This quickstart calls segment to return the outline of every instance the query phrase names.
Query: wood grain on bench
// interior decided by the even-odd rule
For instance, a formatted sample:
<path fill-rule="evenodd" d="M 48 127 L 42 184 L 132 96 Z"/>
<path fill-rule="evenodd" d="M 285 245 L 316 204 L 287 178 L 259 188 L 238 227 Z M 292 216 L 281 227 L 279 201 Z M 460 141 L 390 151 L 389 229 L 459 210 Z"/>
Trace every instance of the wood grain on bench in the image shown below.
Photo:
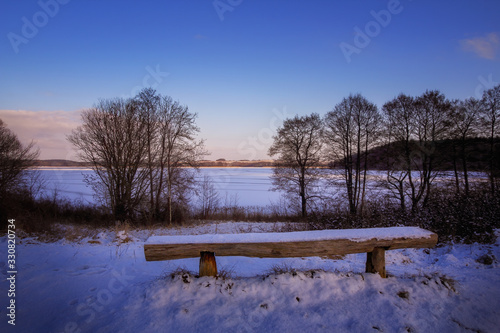
<path fill-rule="evenodd" d="M 218 256 L 241 256 L 267 258 L 306 257 L 318 256 L 325 257 L 355 253 L 373 252 L 374 248 L 382 248 L 386 250 L 406 248 L 427 248 L 434 247 L 437 242 L 437 235 L 429 231 L 414 227 L 396 227 L 388 228 L 352 229 L 275 233 L 229 234 L 177 236 L 156 236 L 150 237 L 144 246 L 146 261 L 166 260 L 199 257 L 201 252 L 214 252 Z"/>

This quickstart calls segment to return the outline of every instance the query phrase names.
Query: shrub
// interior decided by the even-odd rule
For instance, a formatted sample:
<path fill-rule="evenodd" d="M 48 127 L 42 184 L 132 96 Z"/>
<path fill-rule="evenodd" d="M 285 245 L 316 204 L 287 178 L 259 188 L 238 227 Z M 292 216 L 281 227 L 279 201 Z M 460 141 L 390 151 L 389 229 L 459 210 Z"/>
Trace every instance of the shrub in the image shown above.
<path fill-rule="evenodd" d="M 434 191 L 428 204 L 421 212 L 428 217 L 421 225 L 439 234 L 440 241 L 456 241 L 468 243 L 478 242 L 483 243 L 491 243 L 495 241 L 494 228 L 499 228 L 500 196 L 497 194 L 493 195 L 490 191 L 479 189 L 475 189 L 467 196 L 442 190 L 438 191 Z"/>
<path fill-rule="evenodd" d="M 492 194 L 486 189 L 477 188 L 471 191 L 468 196 L 445 189 L 435 189 L 429 199 L 426 206 L 414 211 L 403 211 L 398 204 L 382 198 L 369 199 L 362 214 L 351 214 L 342 206 L 332 207 L 329 211 L 318 214 L 310 218 L 309 223 L 311 229 L 336 229 L 401 226 L 419 226 L 437 233 L 441 242 L 451 241 L 469 243 L 477 242 L 484 243 L 491 243 L 495 241 L 494 228 L 500 228 L 500 194 Z"/>

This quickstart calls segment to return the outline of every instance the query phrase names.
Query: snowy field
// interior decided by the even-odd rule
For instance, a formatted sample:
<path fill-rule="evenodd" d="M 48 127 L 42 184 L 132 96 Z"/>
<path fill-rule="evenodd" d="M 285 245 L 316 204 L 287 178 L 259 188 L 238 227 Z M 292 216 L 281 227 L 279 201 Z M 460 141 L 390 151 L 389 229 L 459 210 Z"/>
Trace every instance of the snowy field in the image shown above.
<path fill-rule="evenodd" d="M 46 238 L 17 236 L 16 327 L 7 323 L 7 238 L 0 237 L 0 253 L 1 281 L 0 332 L 500 332 L 500 239 L 494 245 L 445 245 L 430 249 L 389 250 L 386 255 L 389 278 L 383 279 L 376 274 L 364 274 L 365 254 L 348 255 L 342 260 L 315 258 L 268 259 L 237 257 L 217 257 L 218 269 L 233 274 L 228 279 L 198 278 L 187 273 L 169 274 L 181 268 L 198 272 L 198 258 L 156 262 L 145 262 L 143 247 L 145 240 L 152 235 L 188 235 L 277 231 L 284 226 L 277 224 L 241 223 L 232 222 L 172 229 L 128 230 L 123 227 L 114 230 L 76 229 L 61 226 L 62 240 L 50 241 Z M 277 269 L 289 267 L 299 271 L 276 274 Z"/>

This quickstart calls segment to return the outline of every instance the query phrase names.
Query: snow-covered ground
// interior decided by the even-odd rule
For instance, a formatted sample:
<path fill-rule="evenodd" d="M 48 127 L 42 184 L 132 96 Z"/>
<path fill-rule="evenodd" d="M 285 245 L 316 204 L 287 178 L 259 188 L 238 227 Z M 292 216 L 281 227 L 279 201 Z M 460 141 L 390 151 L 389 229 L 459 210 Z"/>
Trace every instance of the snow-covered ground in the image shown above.
<path fill-rule="evenodd" d="M 0 237 L 0 267 L 2 274 L 0 304 L 0 332 L 15 332 L 499 332 L 500 322 L 500 239 L 494 245 L 445 245 L 430 249 L 409 249 L 388 251 L 386 255 L 388 278 L 383 280 L 376 274 L 364 274 L 365 254 L 349 255 L 341 260 L 315 258 L 266 259 L 239 257 L 217 257 L 218 270 L 233 273 L 231 278 L 199 278 L 185 273 L 169 274 L 179 268 L 198 272 L 198 258 L 146 263 L 143 249 L 144 241 L 151 235 L 178 235 L 277 231 L 289 227 L 279 224 L 240 223 L 216 223 L 175 229 L 127 230 L 124 226 L 113 230 L 102 230 L 60 227 L 66 238 L 50 242 L 45 238 L 17 236 L 17 272 L 15 290 L 16 314 L 15 327 L 8 324 L 7 309 L 9 282 L 7 278 L 7 237 Z M 278 270 L 288 270 L 288 273 L 276 274 Z"/>

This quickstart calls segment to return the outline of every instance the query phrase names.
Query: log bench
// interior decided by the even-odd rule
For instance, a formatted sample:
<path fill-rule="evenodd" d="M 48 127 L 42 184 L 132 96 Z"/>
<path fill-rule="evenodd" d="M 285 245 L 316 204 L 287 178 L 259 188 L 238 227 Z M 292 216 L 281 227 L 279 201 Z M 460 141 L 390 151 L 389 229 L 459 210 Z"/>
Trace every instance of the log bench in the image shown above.
<path fill-rule="evenodd" d="M 385 251 L 389 250 L 407 248 L 430 248 L 435 246 L 438 238 L 437 234 L 417 227 L 391 227 L 385 228 L 350 229 L 289 232 L 281 233 L 214 234 L 177 236 L 152 236 L 144 244 L 145 257 L 147 261 L 156 261 L 200 257 L 200 276 L 217 276 L 217 270 L 215 256 L 240 256 L 266 258 L 304 257 L 315 257 L 313 256 L 336 258 L 340 255 L 367 252 L 366 272 L 377 273 L 382 277 L 386 278 L 385 257 Z"/>

